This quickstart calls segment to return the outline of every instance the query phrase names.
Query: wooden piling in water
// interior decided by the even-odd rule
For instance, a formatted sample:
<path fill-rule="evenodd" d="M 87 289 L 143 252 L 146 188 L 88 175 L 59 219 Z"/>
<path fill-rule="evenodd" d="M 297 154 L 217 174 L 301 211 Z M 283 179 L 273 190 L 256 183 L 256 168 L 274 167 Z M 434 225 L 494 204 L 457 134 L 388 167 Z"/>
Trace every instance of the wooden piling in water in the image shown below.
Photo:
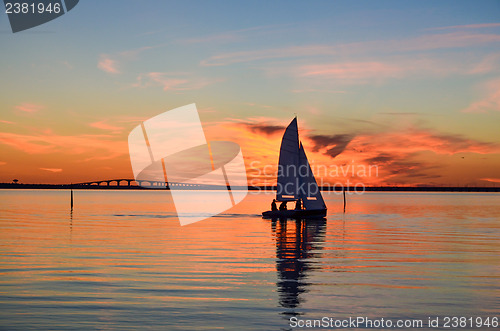
<path fill-rule="evenodd" d="M 71 203 L 71 209 L 73 209 L 74 202 L 73 195 L 73 191 L 71 187 L 71 193 L 70 197 L 71 195 L 71 200 L 70 205 Z"/>
<path fill-rule="evenodd" d="M 343 204 L 344 202 L 343 206 L 343 210 L 345 214 L 346 204 L 346 198 L 345 191 L 345 187 L 343 187 Z"/>

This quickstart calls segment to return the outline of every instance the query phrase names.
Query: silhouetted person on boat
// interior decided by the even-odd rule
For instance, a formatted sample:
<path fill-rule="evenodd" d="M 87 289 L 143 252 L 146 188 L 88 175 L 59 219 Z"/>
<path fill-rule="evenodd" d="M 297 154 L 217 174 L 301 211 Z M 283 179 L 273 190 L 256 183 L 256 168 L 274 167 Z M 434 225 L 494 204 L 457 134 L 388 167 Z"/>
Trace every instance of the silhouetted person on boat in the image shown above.
<path fill-rule="evenodd" d="M 295 210 L 301 210 L 302 208 L 302 204 L 301 199 L 298 199 L 295 206 Z"/>
<path fill-rule="evenodd" d="M 276 199 L 273 199 L 272 203 L 271 204 L 271 209 L 272 211 L 276 211 L 278 210 L 277 207 L 276 203 Z"/>
<path fill-rule="evenodd" d="M 287 203 L 288 202 L 284 201 L 280 204 L 279 210 L 282 211 L 286 211 L 287 209 Z"/>

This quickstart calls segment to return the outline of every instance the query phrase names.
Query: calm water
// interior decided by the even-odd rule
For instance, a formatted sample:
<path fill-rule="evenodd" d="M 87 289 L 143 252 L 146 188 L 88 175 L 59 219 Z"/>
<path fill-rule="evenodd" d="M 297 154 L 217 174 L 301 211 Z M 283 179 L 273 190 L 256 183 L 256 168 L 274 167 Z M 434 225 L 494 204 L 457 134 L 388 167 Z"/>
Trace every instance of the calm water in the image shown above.
<path fill-rule="evenodd" d="M 178 225 L 168 193 L 156 191 L 75 191 L 75 209 L 70 213 L 68 191 L 0 191 L 0 329 L 10 330 L 45 329 L 120 329 L 209 330 L 218 329 L 241 330 L 287 330 L 290 317 L 305 319 L 357 317 L 427 320 L 429 316 L 500 317 L 500 194 L 430 193 L 367 193 L 361 196 L 348 196 L 347 212 L 342 214 L 342 198 L 334 194 L 324 195 L 330 211 L 326 221 L 307 222 L 262 220 L 258 213 L 268 208 L 272 194 L 251 194 L 239 205 L 217 217 L 183 227 Z"/>

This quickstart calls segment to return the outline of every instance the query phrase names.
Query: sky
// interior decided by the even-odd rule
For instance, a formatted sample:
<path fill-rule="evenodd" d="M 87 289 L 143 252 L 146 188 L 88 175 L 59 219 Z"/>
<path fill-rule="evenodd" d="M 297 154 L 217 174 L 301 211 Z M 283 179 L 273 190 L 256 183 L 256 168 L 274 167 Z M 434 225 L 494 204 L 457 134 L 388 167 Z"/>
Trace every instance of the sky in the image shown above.
<path fill-rule="evenodd" d="M 12 34 L 6 13 L 0 13 L 0 182 L 47 183 L 69 183 L 118 178 L 133 178 L 128 149 L 127 137 L 131 130 L 145 120 L 168 110 L 195 103 L 208 141 L 227 140 L 240 144 L 245 161 L 249 184 L 274 184 L 280 142 L 284 128 L 297 115 L 300 137 L 317 178 L 324 184 L 346 183 L 370 185 L 431 186 L 500 186 L 500 1 L 171 1 L 89 0 L 80 2 L 74 9 L 55 20 L 22 32 Z"/>

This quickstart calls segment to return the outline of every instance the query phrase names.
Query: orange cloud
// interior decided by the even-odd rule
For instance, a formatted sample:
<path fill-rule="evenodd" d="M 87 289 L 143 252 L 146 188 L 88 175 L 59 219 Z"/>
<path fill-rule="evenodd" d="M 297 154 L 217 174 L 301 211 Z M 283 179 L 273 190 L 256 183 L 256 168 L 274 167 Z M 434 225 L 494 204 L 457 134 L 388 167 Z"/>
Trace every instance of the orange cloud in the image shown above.
<path fill-rule="evenodd" d="M 14 133 L 0 132 L 0 144 L 7 145 L 28 154 L 40 154 L 59 153 L 72 155 L 85 154 L 95 156 L 104 157 L 108 159 L 123 155 L 128 153 L 126 142 L 112 140 L 110 135 L 83 135 L 67 136 L 54 134 L 50 132 L 46 132 L 36 135 L 18 134 Z"/>
<path fill-rule="evenodd" d="M 0 166 L 6 165 L 7 163 L 8 162 L 0 161 Z"/>
<path fill-rule="evenodd" d="M 105 121 L 97 121 L 99 122 L 90 123 L 89 125 L 92 127 L 100 129 L 105 130 L 116 132 L 120 132 L 125 128 L 107 124 Z"/>
<path fill-rule="evenodd" d="M 368 135 L 360 136 L 353 140 L 355 144 L 354 148 L 361 150 L 365 150 L 370 147 L 388 152 L 401 153 L 413 153 L 423 151 L 431 151 L 438 154 L 445 154 L 450 155 L 458 153 L 474 153 L 483 154 L 496 153 L 500 152 L 500 147 L 498 144 L 483 142 L 471 139 L 458 135 L 443 134 L 421 129 L 408 129 L 407 131 L 401 132 L 391 132 Z"/>
<path fill-rule="evenodd" d="M 302 138 L 306 140 L 305 146 L 323 155 L 313 156 L 321 165 L 337 165 L 345 168 L 350 167 L 351 171 L 339 172 L 338 176 L 347 179 L 359 179 L 366 185 L 392 184 L 397 185 L 424 185 L 444 183 L 454 176 L 466 174 L 470 177 L 480 176 L 480 171 L 470 174 L 465 168 L 453 161 L 452 156 L 458 153 L 493 154 L 500 153 L 500 148 L 498 144 L 483 142 L 457 135 L 450 135 L 414 128 L 406 131 L 388 132 L 358 135 L 346 144 L 346 140 L 342 135 L 332 136 L 328 143 L 313 136 Z M 360 178 L 357 169 L 361 168 L 366 173 L 373 165 L 376 172 L 367 177 L 363 172 Z M 325 180 L 330 182 L 332 178 L 327 176 Z M 476 181 L 480 179 L 476 177 Z"/>
<path fill-rule="evenodd" d="M 496 178 L 481 178 L 480 180 L 486 181 L 494 183 L 500 183 L 500 179 Z"/>
<path fill-rule="evenodd" d="M 485 142 L 458 135 L 446 134 L 416 127 L 403 130 L 356 134 L 337 134 L 330 135 L 318 134 L 307 128 L 307 123 L 303 123 L 299 133 L 313 170 L 319 183 L 323 185 L 333 185 L 338 183 L 354 185 L 359 183 L 365 185 L 397 185 L 401 186 L 430 185 L 450 185 L 470 183 L 479 184 L 480 178 L 491 178 L 494 165 L 500 154 L 500 144 Z M 206 131 L 207 138 L 212 139 L 230 135 L 231 139 L 239 143 L 244 153 L 249 183 L 251 185 L 275 185 L 279 150 L 284 129 L 283 121 L 271 118 L 260 121 L 241 121 L 221 122 L 209 127 Z M 492 155 L 489 167 L 485 167 L 480 158 L 473 155 Z M 465 161 L 455 155 L 469 153 Z M 483 165 L 474 169 L 474 164 Z"/>
<path fill-rule="evenodd" d="M 22 104 L 15 107 L 15 108 L 24 112 L 31 113 L 37 112 L 38 111 L 44 108 L 45 107 L 40 105 L 29 103 L 22 103 Z M 2 122 L 4 122 L 3 120 Z M 6 121 L 5 123 L 7 123 Z"/>
<path fill-rule="evenodd" d="M 45 171 L 46 171 L 55 173 L 60 172 L 64 171 L 62 170 L 64 169 L 56 168 L 38 168 Z"/>
<path fill-rule="evenodd" d="M 322 135 L 306 129 L 301 129 L 299 134 L 318 182 L 324 184 L 346 183 L 348 179 L 351 185 L 358 183 L 365 185 L 442 185 L 456 182 L 453 178 L 464 175 L 468 170 L 461 164 L 457 164 L 454 157 L 457 153 L 496 154 L 500 153 L 500 145 L 471 139 L 464 136 L 446 134 L 418 128 L 411 128 L 404 131 L 381 132 L 377 133 Z M 221 123 L 207 131 L 207 137 L 214 136 L 225 130 L 227 135 L 228 130 L 236 131 L 230 137 L 237 139 L 245 156 L 247 171 L 250 185 L 274 185 L 276 181 L 278 155 L 284 126 L 275 123 L 283 123 L 274 119 L 264 121 L 231 123 Z M 468 173 L 467 180 L 478 181 L 481 176 L 481 170 L 476 173 Z M 488 175 L 486 169 L 482 176 Z"/>

